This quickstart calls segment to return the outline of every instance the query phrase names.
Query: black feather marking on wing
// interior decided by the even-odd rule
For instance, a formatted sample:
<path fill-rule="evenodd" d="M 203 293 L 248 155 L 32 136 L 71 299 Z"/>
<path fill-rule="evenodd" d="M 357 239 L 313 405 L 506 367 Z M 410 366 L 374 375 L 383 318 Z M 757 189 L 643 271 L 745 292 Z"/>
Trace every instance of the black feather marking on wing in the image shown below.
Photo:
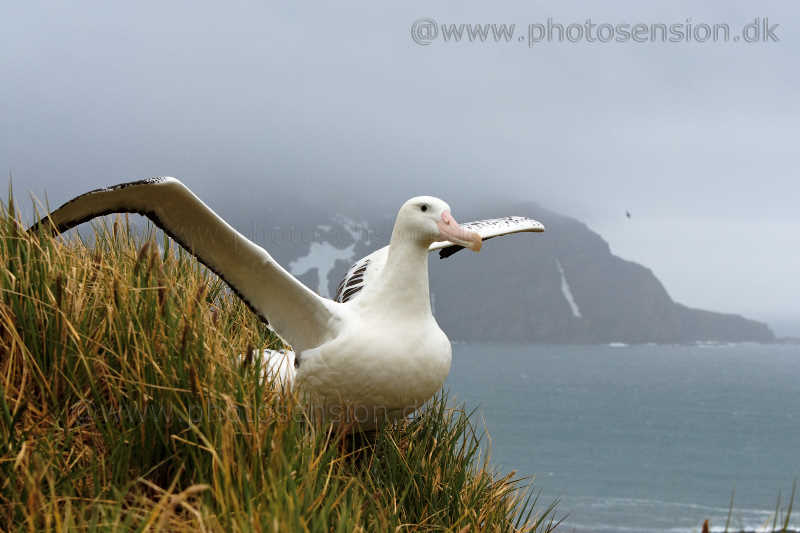
<path fill-rule="evenodd" d="M 439 255 L 440 259 L 444 259 L 449 257 L 459 251 L 464 249 L 464 247 L 460 245 L 452 245 L 447 247 L 446 247 L 439 250 Z"/>
<path fill-rule="evenodd" d="M 80 219 L 65 221 L 54 226 L 49 215 L 27 229 L 29 233 L 36 233 L 46 221 L 50 222 L 55 234 L 62 233 L 80 224 L 101 216 L 118 213 L 129 213 L 138 214 L 146 217 L 189 253 L 226 283 L 230 288 L 265 325 L 270 325 L 267 317 L 260 313 L 242 293 L 214 267 L 200 257 L 178 237 L 169 230 L 158 217 L 154 211 L 150 211 L 120 208 L 96 213 Z M 59 207 L 57 211 L 81 198 L 93 194 L 126 188 L 130 186 L 161 183 L 166 178 L 150 178 L 142 180 L 120 184 L 109 187 L 96 189 L 76 197 Z"/>
<path fill-rule="evenodd" d="M 341 303 L 346 302 L 351 299 L 364 288 L 364 277 L 367 269 L 370 263 L 370 259 L 365 259 L 363 263 L 357 262 L 345 276 L 345 277 L 339 285 L 336 292 L 335 300 Z"/>
<path fill-rule="evenodd" d="M 480 233 L 481 229 L 494 227 L 512 227 L 516 223 L 526 222 L 526 217 L 516 216 L 508 216 L 502 218 L 482 220 L 469 222 L 462 225 L 463 228 Z M 465 248 L 463 246 L 454 244 L 446 247 L 439 250 L 439 255 L 440 259 L 445 259 Z M 485 241 L 501 235 L 494 235 L 482 238 L 483 241 Z"/>
<path fill-rule="evenodd" d="M 439 255 L 440 259 L 445 259 L 460 251 L 466 248 L 460 245 L 452 245 L 447 247 L 446 247 L 439 250 Z M 491 239 L 497 236 L 491 236 L 482 239 L 484 242 Z"/>
<path fill-rule="evenodd" d="M 342 280 L 337 287 L 336 293 L 335 300 L 338 301 L 343 289 L 346 279 L 347 278 L 343 279 Z"/>
<path fill-rule="evenodd" d="M 342 301 L 343 303 L 348 301 L 356 294 L 362 290 L 363 285 L 358 285 L 349 288 L 344 291 L 342 297 Z"/>

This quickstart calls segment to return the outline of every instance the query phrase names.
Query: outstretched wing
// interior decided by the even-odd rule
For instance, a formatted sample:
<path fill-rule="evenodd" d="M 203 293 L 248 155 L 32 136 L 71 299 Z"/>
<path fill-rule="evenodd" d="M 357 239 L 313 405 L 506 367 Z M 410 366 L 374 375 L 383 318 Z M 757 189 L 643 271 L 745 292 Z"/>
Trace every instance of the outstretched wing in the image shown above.
<path fill-rule="evenodd" d="M 339 285 L 334 299 L 338 302 L 344 303 L 356 297 L 367 283 L 376 277 L 385 264 L 388 254 L 388 245 L 357 261 L 348 271 Z M 465 229 L 479 233 L 484 241 L 499 236 L 522 232 L 542 232 L 546 229 L 543 224 L 531 218 L 515 216 L 475 221 L 462 224 Z M 440 258 L 444 259 L 464 248 L 449 241 L 437 241 L 430 246 L 429 251 L 439 250 Z"/>
<path fill-rule="evenodd" d="M 30 230 L 35 231 L 45 225 L 58 232 L 63 232 L 81 223 L 102 215 L 125 212 L 136 213 L 146 216 L 227 283 L 244 301 L 288 343 L 298 350 L 317 346 L 335 334 L 338 323 L 334 302 L 324 299 L 305 286 L 279 265 L 264 249 L 250 241 L 229 225 L 179 181 L 169 176 L 126 183 L 92 191 L 77 197 L 63 205 L 35 224 Z"/>
<path fill-rule="evenodd" d="M 541 232 L 545 231 L 544 225 L 540 222 L 531 218 L 516 216 L 507 217 L 474 221 L 462 224 L 462 227 L 467 230 L 477 232 L 481 237 L 483 241 L 496 237 L 521 232 Z M 439 255 L 441 259 L 446 258 L 465 248 L 448 241 L 439 241 L 433 243 L 428 250 L 439 250 Z"/>

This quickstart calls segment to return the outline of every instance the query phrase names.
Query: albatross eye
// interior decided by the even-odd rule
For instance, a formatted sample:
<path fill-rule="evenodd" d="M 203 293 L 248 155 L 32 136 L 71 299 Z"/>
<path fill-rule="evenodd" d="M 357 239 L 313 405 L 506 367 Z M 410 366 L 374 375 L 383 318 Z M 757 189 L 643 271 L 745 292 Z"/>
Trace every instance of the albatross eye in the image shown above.
<path fill-rule="evenodd" d="M 420 210 L 424 212 L 426 212 L 428 210 L 428 206 L 427 204 L 423 204 L 420 206 Z"/>

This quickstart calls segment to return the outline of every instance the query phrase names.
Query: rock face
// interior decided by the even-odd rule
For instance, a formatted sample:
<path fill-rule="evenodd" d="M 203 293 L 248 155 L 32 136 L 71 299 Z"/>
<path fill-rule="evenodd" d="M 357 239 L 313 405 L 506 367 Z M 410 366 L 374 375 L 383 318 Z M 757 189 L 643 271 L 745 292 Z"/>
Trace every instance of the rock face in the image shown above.
<path fill-rule="evenodd" d="M 535 217 L 547 226 L 546 233 L 517 235 L 487 241 L 481 254 L 462 251 L 442 261 L 433 253 L 430 260 L 431 288 L 435 315 L 441 326 L 453 340 L 561 343 L 657 342 L 676 343 L 699 341 L 739 342 L 744 341 L 772 342 L 776 338 L 766 325 L 740 316 L 692 309 L 673 301 L 662 284 L 648 268 L 612 255 L 606 242 L 580 221 L 551 212 L 534 204 L 521 204 L 510 210 L 507 206 L 471 214 L 471 219 L 517 214 Z M 334 213 L 310 217 L 307 226 L 278 229 L 272 235 L 288 234 L 302 237 L 291 239 L 279 238 L 264 243 L 269 251 L 303 281 L 325 295 L 332 295 L 345 272 L 355 260 L 388 243 L 393 219 L 386 215 L 376 215 L 367 220 L 350 220 Z M 687 264 L 687 275 L 691 275 L 691 265 Z"/>
<path fill-rule="evenodd" d="M 448 305 L 452 311 L 436 314 L 443 328 L 457 338 L 566 343 L 650 342 L 665 343 L 700 341 L 772 341 L 775 337 L 766 325 L 737 316 L 692 309 L 673 301 L 662 284 L 648 268 L 612 255 L 606 242 L 581 222 L 529 204 L 520 211 L 544 222 L 548 232 L 532 237 L 520 236 L 488 241 L 484 253 L 432 268 L 432 287 L 437 296 L 437 307 Z M 470 281 L 469 290 L 459 290 L 458 284 Z"/>

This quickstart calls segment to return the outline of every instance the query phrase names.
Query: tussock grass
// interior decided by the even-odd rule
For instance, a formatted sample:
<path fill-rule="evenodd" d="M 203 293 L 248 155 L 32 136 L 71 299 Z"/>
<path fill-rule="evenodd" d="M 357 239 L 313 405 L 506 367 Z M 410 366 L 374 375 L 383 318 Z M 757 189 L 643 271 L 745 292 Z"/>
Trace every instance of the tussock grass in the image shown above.
<path fill-rule="evenodd" d="M 493 473 L 482 450 L 483 441 L 463 410 L 448 407 L 445 396 L 436 397 L 415 419 L 382 428 L 370 439 L 340 433 L 309 420 L 295 395 L 263 382 L 259 360 L 238 358 L 254 348 L 280 347 L 280 341 L 215 277 L 161 233 L 133 231 L 125 217 L 93 227 L 93 244 L 88 248 L 75 234 L 57 238 L 27 235 L 10 202 L 0 204 L 0 531 L 116 530 L 223 531 L 552 531 L 554 504 L 535 512 L 536 499 L 525 481 Z"/>

